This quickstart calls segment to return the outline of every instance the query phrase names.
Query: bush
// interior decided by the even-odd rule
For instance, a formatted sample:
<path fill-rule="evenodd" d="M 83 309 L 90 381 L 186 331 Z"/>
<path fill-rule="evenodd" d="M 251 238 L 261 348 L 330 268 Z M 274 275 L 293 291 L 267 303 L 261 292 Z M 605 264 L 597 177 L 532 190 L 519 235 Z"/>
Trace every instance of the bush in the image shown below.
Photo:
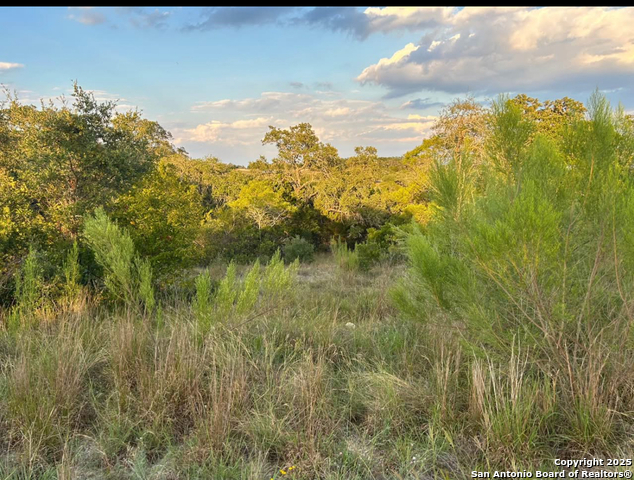
<path fill-rule="evenodd" d="M 193 308 L 196 320 L 203 330 L 204 331 L 208 330 L 208 327 L 211 320 L 211 292 L 212 284 L 210 275 L 208 270 L 205 270 L 197 277 L 195 282 L 196 292 L 193 304 Z"/>
<path fill-rule="evenodd" d="M 377 263 L 382 259 L 382 252 L 380 246 L 376 243 L 368 241 L 355 246 L 355 253 L 358 259 L 358 268 L 362 271 L 368 271 Z"/>
<path fill-rule="evenodd" d="M 404 258 L 403 250 L 401 246 L 401 242 L 407 231 L 412 229 L 410 224 L 403 225 L 398 227 L 389 222 L 378 229 L 372 228 L 368 228 L 368 233 L 367 242 L 376 244 L 380 250 L 381 258 L 391 261 L 398 261 Z"/>
<path fill-rule="evenodd" d="M 15 280 L 15 298 L 16 302 L 9 317 L 9 327 L 14 330 L 21 326 L 25 326 L 34 321 L 36 310 L 42 305 L 44 298 L 42 291 L 44 286 L 41 262 L 37 250 L 31 246 L 20 270 L 16 275 Z"/>
<path fill-rule="evenodd" d="M 299 264 L 297 259 L 290 266 L 285 265 L 278 250 L 263 269 L 261 265 L 257 259 L 243 277 L 238 277 L 236 262 L 230 262 L 224 277 L 219 283 L 213 299 L 213 307 L 216 318 L 224 320 L 239 317 L 246 317 L 260 307 L 269 308 L 277 303 L 283 298 L 288 298 L 294 287 Z M 197 316 L 208 322 L 209 315 L 204 314 L 205 309 L 200 306 L 206 305 L 206 293 L 211 288 L 206 274 L 202 274 L 197 282 L 197 295 L 194 305 L 194 310 Z"/>
<path fill-rule="evenodd" d="M 513 104 L 502 99 L 493 106 L 492 135 L 487 145 L 489 162 L 476 166 L 467 152 L 435 167 L 432 177 L 438 213 L 424 232 L 415 232 L 408 238 L 409 275 L 402 288 L 396 290 L 395 298 L 402 311 L 437 328 L 454 326 L 474 354 L 507 365 L 518 345 L 527 356 L 524 377 L 552 379 L 562 423 L 552 426 L 551 436 L 569 439 L 583 449 L 604 449 L 617 434 L 618 422 L 609 412 L 628 410 L 630 401 L 617 394 L 624 382 L 633 382 L 627 345 L 631 341 L 632 307 L 634 300 L 634 252 L 631 241 L 634 236 L 634 183 L 628 168 L 634 155 L 630 134 L 622 125 L 622 115 L 612 113 L 605 98 L 595 95 L 590 102 L 590 120 L 575 121 L 559 143 L 540 135 L 529 141 L 533 128 Z M 512 441 L 519 445 L 535 434 L 531 429 Z M 528 397 L 520 408 L 531 409 Z M 511 369 L 499 375 L 513 377 Z M 501 444 L 512 440 L 499 438 Z M 521 417 L 530 417 L 528 409 Z"/>
<path fill-rule="evenodd" d="M 126 194 L 120 197 L 117 202 L 116 218 L 122 225 L 126 225 L 140 255 L 149 260 L 154 273 L 165 282 L 173 281 L 185 269 L 201 258 L 202 252 L 197 239 L 201 232 L 200 222 L 204 213 L 201 206 L 202 200 L 195 186 L 189 184 L 180 178 L 172 165 L 162 162 L 156 170 L 146 177 Z"/>
<path fill-rule="evenodd" d="M 287 240 L 283 248 L 284 258 L 287 263 L 290 263 L 297 259 L 303 263 L 311 263 L 314 259 L 314 245 L 303 238 L 299 236 L 296 236 L 291 239 Z"/>
<path fill-rule="evenodd" d="M 106 289 L 114 297 L 129 303 L 135 297 L 136 281 L 133 270 L 135 253 L 134 245 L 129 233 L 110 220 L 102 208 L 97 208 L 94 216 L 86 219 L 84 227 L 84 237 L 94 252 L 96 260 L 104 269 L 104 281 Z"/>
<path fill-rule="evenodd" d="M 137 304 L 140 300 L 148 311 L 153 310 L 155 303 L 152 281 L 152 270 L 148 261 L 140 259 L 136 254 L 134 244 L 128 232 L 109 219 L 102 208 L 97 208 L 94 216 L 86 219 L 84 227 L 84 237 L 94 252 L 96 260 L 104 269 L 104 281 L 106 288 L 113 298 L 121 300 L 127 305 Z"/>
<path fill-rule="evenodd" d="M 270 303 L 277 299 L 278 300 L 291 292 L 295 283 L 299 264 L 297 259 L 286 268 L 281 258 L 279 250 L 277 250 L 267 265 L 264 272 L 262 283 L 262 294 L 267 297 Z"/>

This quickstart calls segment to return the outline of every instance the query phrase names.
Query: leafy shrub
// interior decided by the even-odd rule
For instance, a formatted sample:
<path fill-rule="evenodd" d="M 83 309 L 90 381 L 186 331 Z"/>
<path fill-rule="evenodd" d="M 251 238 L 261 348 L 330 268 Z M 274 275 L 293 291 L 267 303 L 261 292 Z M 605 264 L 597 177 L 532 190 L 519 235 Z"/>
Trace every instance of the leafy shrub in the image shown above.
<path fill-rule="evenodd" d="M 296 236 L 291 239 L 287 240 L 283 248 L 284 258 L 286 262 L 290 263 L 297 259 L 303 263 L 311 263 L 314 259 L 314 245 L 303 238 L 299 236 Z"/>
<path fill-rule="evenodd" d="M 134 245 L 129 233 L 110 220 L 102 208 L 98 208 L 93 216 L 86 219 L 84 226 L 84 237 L 94 252 L 96 260 L 104 269 L 104 279 L 105 287 L 113 297 L 118 298 L 126 302 L 130 302 L 134 299 L 136 288 L 133 268 L 135 253 Z"/>
<path fill-rule="evenodd" d="M 387 223 L 379 228 L 369 228 L 368 231 L 367 243 L 372 243 L 377 245 L 380 250 L 381 258 L 392 261 L 396 261 L 404 258 L 402 248 L 400 247 L 401 241 L 405 235 L 405 231 L 410 230 L 410 225 L 402 225 L 398 227 L 391 223 Z"/>
<path fill-rule="evenodd" d="M 278 249 L 264 269 L 261 265 L 257 259 L 252 266 L 242 278 L 238 278 L 236 263 L 232 261 L 227 268 L 226 274 L 220 282 L 213 298 L 213 310 L 217 318 L 224 319 L 235 317 L 243 317 L 251 313 L 261 304 L 267 307 L 276 303 L 279 299 L 289 295 L 293 289 L 299 264 L 297 260 L 286 268 Z M 197 279 L 197 296 L 194 302 L 194 311 L 198 318 L 208 321 L 205 292 L 210 288 L 208 274 L 204 273 Z"/>
<path fill-rule="evenodd" d="M 197 277 L 195 283 L 196 293 L 193 305 L 194 314 L 199 325 L 205 330 L 207 330 L 211 319 L 211 278 L 208 270 L 205 270 Z"/>
<path fill-rule="evenodd" d="M 359 270 L 367 272 L 377 263 L 382 259 L 382 252 L 380 246 L 374 242 L 367 241 L 366 242 L 355 245 L 355 249 L 354 253 L 356 254 L 358 261 L 358 266 Z"/>
<path fill-rule="evenodd" d="M 252 267 L 246 275 L 243 282 L 241 291 L 238 296 L 236 304 L 236 312 L 239 314 L 245 314 L 251 311 L 257 302 L 261 284 L 260 273 L 261 269 L 259 260 L 256 260 Z"/>
<path fill-rule="evenodd" d="M 78 243 L 75 241 L 71 249 L 68 253 L 65 261 L 63 265 L 64 283 L 65 296 L 69 299 L 75 298 L 79 293 L 81 289 L 80 280 L 81 273 L 80 271 Z"/>
<path fill-rule="evenodd" d="M 291 291 L 296 279 L 299 263 L 298 258 L 290 265 L 287 268 L 281 258 L 280 250 L 277 250 L 267 265 L 264 274 L 262 286 L 262 293 L 268 298 L 269 302 L 282 297 Z"/>
<path fill-rule="evenodd" d="M 179 178 L 173 166 L 162 162 L 155 171 L 143 178 L 142 182 L 132 188 L 129 192 L 118 199 L 116 219 L 126 225 L 140 255 L 149 260 L 156 275 L 166 281 L 173 280 L 180 272 L 193 264 L 202 254 L 196 240 L 200 233 L 200 224 L 204 214 L 201 205 L 202 199 L 195 186 L 191 185 Z"/>
<path fill-rule="evenodd" d="M 228 266 L 225 276 L 220 282 L 214 297 L 214 305 L 216 310 L 220 316 L 226 316 L 233 309 L 234 303 L 239 293 L 239 285 L 237 281 L 237 272 L 235 262 L 231 261 Z"/>
<path fill-rule="evenodd" d="M 340 269 L 346 272 L 362 271 L 367 272 L 375 265 L 382 260 L 384 255 L 379 244 L 375 242 L 369 241 L 356 244 L 354 249 L 349 249 L 345 242 L 334 240 L 331 243 L 331 250 Z"/>
<path fill-rule="evenodd" d="M 145 307 L 146 311 L 151 312 L 154 308 L 156 303 L 154 294 L 153 281 L 152 268 L 148 259 L 138 259 L 137 257 L 136 262 L 135 261 L 139 279 L 138 295 Z"/>
<path fill-rule="evenodd" d="M 112 297 L 123 301 L 128 305 L 136 305 L 140 299 L 147 310 L 153 310 L 155 303 L 152 282 L 152 269 L 147 260 L 142 260 L 136 256 L 133 242 L 128 232 L 109 219 L 102 208 L 97 208 L 94 216 L 86 219 L 84 226 L 84 236 L 87 242 L 94 251 L 97 262 L 103 267 L 105 276 L 104 280 L 105 286 Z"/>

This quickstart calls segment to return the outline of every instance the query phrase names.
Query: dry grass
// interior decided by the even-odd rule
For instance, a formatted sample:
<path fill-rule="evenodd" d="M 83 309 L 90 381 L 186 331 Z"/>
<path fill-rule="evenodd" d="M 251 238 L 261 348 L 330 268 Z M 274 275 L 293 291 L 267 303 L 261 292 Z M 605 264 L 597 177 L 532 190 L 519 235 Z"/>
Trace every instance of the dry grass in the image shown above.
<path fill-rule="evenodd" d="M 448 331 L 432 332 L 420 324 L 399 319 L 389 300 L 389 287 L 402 272 L 401 266 L 383 266 L 368 274 L 343 275 L 329 257 L 318 257 L 314 264 L 300 267 L 297 283 L 278 308 L 261 310 L 262 302 L 247 316 L 217 319 L 209 332 L 202 336 L 190 303 L 182 298 L 164 299 L 160 314 L 142 316 L 126 309 L 114 311 L 85 300 L 82 308 L 66 309 L 50 322 L 14 333 L 3 332 L 0 341 L 0 445 L 0 478 L 127 478 L 308 479 L 467 478 L 472 469 L 515 465 L 534 468 L 552 456 L 582 449 L 631 450 L 631 446 L 612 434 L 616 423 L 628 423 L 613 410 L 632 389 L 629 377 L 618 383 L 600 360 L 573 374 L 581 394 L 574 397 L 580 403 L 572 409 L 555 378 L 536 377 L 519 347 L 506 365 L 472 357 Z M 555 435 L 555 428 L 569 433 L 568 439 Z M 224 271 L 219 267 L 212 278 L 219 280 Z"/>

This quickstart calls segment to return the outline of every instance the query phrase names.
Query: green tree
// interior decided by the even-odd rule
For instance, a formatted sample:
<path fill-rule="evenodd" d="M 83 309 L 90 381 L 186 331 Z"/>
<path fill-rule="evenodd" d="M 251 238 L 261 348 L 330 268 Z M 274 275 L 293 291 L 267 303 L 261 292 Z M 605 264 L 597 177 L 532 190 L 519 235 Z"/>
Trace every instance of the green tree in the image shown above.
<path fill-rule="evenodd" d="M 290 186 L 295 198 L 300 201 L 310 201 L 316 194 L 315 184 L 322 176 L 328 176 L 331 169 L 338 164 L 339 158 L 337 150 L 329 144 L 322 143 L 318 138 L 309 123 L 302 123 L 285 130 L 270 126 L 269 131 L 262 140 L 262 144 L 275 144 L 278 150 L 278 155 L 273 161 L 274 168 L 280 173 L 282 180 Z"/>
<path fill-rule="evenodd" d="M 634 236 L 633 207 L 634 185 L 628 171 L 619 164 L 618 119 L 603 96 L 595 95 L 590 100 L 590 120 L 577 121 L 563 139 L 563 147 L 544 133 L 530 137 L 537 121 L 521 111 L 516 102 L 503 98 L 494 103 L 492 122 L 494 149 L 490 149 L 489 164 L 481 166 L 480 175 L 461 176 L 458 161 L 437 165 L 432 180 L 439 213 L 424 232 L 416 232 L 408 239 L 410 263 L 409 282 L 397 295 L 403 310 L 423 320 L 467 329 L 464 333 L 473 349 L 508 358 L 517 342 L 532 352 L 535 366 L 551 372 L 558 370 L 572 376 L 561 382 L 573 385 L 584 380 L 574 375 L 586 375 L 584 364 L 593 348 L 606 345 L 605 355 L 623 348 L 632 320 L 630 307 L 633 299 L 629 285 L 634 285 L 634 250 L 629 243 Z"/>
<path fill-rule="evenodd" d="M 511 101 L 520 108 L 521 112 L 530 120 L 534 122 L 536 132 L 544 134 L 554 139 L 560 138 L 563 133 L 563 129 L 566 125 L 570 125 L 574 122 L 583 119 L 587 111 L 583 103 L 567 97 L 555 100 L 548 100 L 541 102 L 536 98 L 530 97 L 524 94 L 520 94 L 513 98 Z"/>
<path fill-rule="evenodd" d="M 488 130 L 488 110 L 471 97 L 465 99 L 457 99 L 442 109 L 438 119 L 433 128 L 433 132 L 438 137 L 444 159 L 458 159 L 464 151 L 480 160 L 484 154 L 484 144 Z"/>
<path fill-rule="evenodd" d="M 294 209 L 292 205 L 284 199 L 281 190 L 275 190 L 269 182 L 262 180 L 253 180 L 243 187 L 238 198 L 234 201 L 229 203 L 230 207 L 238 211 L 242 211 L 257 224 L 259 230 L 277 225 L 283 220 L 288 217 Z"/>
<path fill-rule="evenodd" d="M 58 243 L 66 243 L 75 238 L 80 230 L 84 215 L 100 205 L 107 206 L 118 196 L 151 170 L 159 157 L 171 149 L 168 133 L 155 123 L 141 119 L 138 113 L 116 114 L 114 102 L 98 103 L 93 95 L 75 84 L 72 104 L 64 103 L 58 107 L 51 102 L 38 107 L 21 104 L 17 98 L 10 96 L 0 111 L 0 177 L 4 180 L 0 188 L 0 197 L 7 200 L 0 211 L 3 234 L 0 240 L 0 253 L 7 255 L 22 255 L 28 242 L 36 242 L 49 249 Z"/>
<path fill-rule="evenodd" d="M 176 267 L 185 267 L 192 264 L 200 255 L 201 246 L 198 241 L 205 212 L 202 206 L 202 198 L 196 186 L 180 179 L 175 167 L 167 162 L 161 162 L 157 169 L 132 188 L 129 192 L 118 199 L 116 211 L 121 223 L 127 225 L 138 251 L 141 255 L 150 259 L 154 270 L 159 275 L 174 271 Z"/>

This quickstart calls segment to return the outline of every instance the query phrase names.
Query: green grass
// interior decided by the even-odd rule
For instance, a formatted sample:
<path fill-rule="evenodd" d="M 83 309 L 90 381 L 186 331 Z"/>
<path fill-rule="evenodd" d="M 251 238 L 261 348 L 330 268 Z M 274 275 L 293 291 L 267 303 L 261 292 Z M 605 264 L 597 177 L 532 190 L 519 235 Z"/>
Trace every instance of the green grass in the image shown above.
<path fill-rule="evenodd" d="M 531 377 L 521 350 L 506 364 L 471 358 L 455 335 L 401 318 L 390 302 L 390 288 L 403 274 L 404 266 L 381 266 L 367 274 L 340 275 L 338 264 L 331 256 L 320 256 L 309 266 L 300 266 L 294 282 L 277 263 L 260 269 L 237 268 L 236 277 L 225 283 L 222 310 L 213 311 L 209 285 L 221 285 L 226 269 L 209 269 L 212 278 L 201 277 L 195 302 L 179 297 L 160 299 L 160 314 L 121 307 L 113 309 L 86 300 L 77 310 L 60 310 L 55 318 L 33 327 L 0 334 L 0 472 L 0 478 L 223 479 L 418 479 L 469 478 L 472 469 L 538 468 L 557 456 L 631 451 L 626 441 L 605 440 L 592 403 L 578 408 L 554 404 L 550 381 Z M 571 433 L 569 440 L 550 433 L 553 422 L 567 424 Z M 257 272 L 263 278 L 259 300 L 253 302 Z M 287 294 L 271 297 L 272 284 L 286 290 Z M 200 330 L 201 318 L 213 318 L 212 327 Z"/>

